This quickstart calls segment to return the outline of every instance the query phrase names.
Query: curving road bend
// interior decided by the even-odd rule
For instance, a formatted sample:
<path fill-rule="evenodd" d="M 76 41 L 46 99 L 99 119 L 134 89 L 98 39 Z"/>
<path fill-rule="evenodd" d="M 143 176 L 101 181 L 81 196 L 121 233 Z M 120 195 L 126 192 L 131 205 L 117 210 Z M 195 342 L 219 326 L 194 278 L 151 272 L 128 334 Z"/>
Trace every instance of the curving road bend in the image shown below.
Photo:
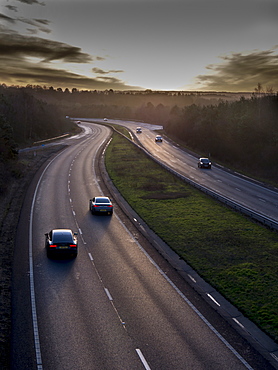
<path fill-rule="evenodd" d="M 71 141 L 71 145 L 54 157 L 36 177 L 27 194 L 19 226 L 16 245 L 13 308 L 13 369 L 137 369 L 253 369 L 262 369 L 263 360 L 246 345 L 240 354 L 228 340 L 229 333 L 220 334 L 204 315 L 188 300 L 186 293 L 188 289 L 185 285 L 183 293 L 150 256 L 120 218 L 120 210 L 116 208 L 113 217 L 91 215 L 88 208 L 90 198 L 101 193 L 100 179 L 95 171 L 98 149 L 107 139 L 111 130 L 100 125 L 88 124 L 84 136 Z M 59 227 L 66 227 L 78 232 L 79 244 L 79 254 L 75 260 L 53 260 L 46 257 L 44 245 L 44 233 Z"/>
<path fill-rule="evenodd" d="M 131 130 L 134 136 L 136 136 L 145 148 L 154 156 L 179 173 L 215 192 L 251 210 L 277 222 L 278 220 L 278 191 L 275 189 L 271 189 L 261 185 L 257 182 L 252 181 L 245 177 L 235 175 L 222 169 L 221 167 L 212 165 L 212 170 L 200 169 L 197 166 L 197 159 L 183 150 L 164 139 L 163 143 L 155 143 L 156 130 L 162 128 L 162 126 L 157 126 L 144 123 L 130 121 L 110 120 L 108 122 L 125 126 Z M 136 134 L 136 127 L 141 125 L 142 129 L 142 134 Z M 95 122 L 103 123 L 103 120 L 91 119 Z"/>

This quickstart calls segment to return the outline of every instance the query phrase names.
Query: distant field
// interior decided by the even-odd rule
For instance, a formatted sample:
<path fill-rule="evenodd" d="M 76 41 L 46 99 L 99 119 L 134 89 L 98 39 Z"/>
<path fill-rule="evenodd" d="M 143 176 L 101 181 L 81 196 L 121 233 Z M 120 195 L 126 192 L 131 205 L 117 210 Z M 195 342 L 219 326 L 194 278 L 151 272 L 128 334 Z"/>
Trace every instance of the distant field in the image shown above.
<path fill-rule="evenodd" d="M 114 184 L 132 207 L 148 225 L 154 231 L 207 281 L 240 310 L 243 314 L 254 322 L 278 342 L 278 233 L 269 230 L 221 204 L 188 185 L 167 171 L 147 157 L 144 153 L 118 134 L 114 132 L 113 139 L 107 149 L 105 160 L 108 172 Z"/>

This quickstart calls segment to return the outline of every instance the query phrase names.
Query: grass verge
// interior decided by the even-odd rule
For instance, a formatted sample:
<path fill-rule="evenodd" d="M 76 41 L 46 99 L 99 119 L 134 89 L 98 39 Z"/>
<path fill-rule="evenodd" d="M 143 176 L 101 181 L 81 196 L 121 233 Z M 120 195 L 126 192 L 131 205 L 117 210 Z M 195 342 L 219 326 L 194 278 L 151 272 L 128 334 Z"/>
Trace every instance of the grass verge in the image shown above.
<path fill-rule="evenodd" d="M 256 223 L 205 195 L 171 174 L 153 161 L 143 152 L 117 133 L 113 133 L 113 139 L 107 149 L 105 160 L 107 170 L 111 179 L 122 195 L 131 206 L 149 226 L 159 236 L 188 263 L 208 282 L 212 285 L 247 317 L 278 342 L 278 234 Z"/>

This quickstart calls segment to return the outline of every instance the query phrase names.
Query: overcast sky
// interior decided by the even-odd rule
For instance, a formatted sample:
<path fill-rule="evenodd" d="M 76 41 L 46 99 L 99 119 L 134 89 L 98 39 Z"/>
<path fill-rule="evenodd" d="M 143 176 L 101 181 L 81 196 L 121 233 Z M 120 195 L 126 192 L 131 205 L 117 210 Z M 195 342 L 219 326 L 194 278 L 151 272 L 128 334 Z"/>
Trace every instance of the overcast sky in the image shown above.
<path fill-rule="evenodd" d="M 85 90 L 125 89 L 244 91 L 253 91 L 259 82 L 266 89 L 278 90 L 278 0 L 28 0 L 0 0 L 0 84 L 27 86 L 27 84 Z"/>

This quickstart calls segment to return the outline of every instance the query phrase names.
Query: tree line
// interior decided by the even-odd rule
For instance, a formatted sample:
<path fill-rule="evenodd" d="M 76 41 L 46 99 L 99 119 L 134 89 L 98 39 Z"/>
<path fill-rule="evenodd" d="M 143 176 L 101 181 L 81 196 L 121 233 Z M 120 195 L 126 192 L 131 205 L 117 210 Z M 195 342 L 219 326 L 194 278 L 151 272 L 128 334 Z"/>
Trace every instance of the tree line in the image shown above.
<path fill-rule="evenodd" d="M 14 147 L 59 135 L 65 132 L 74 131 L 76 125 L 65 116 L 91 118 L 113 118 L 142 121 L 162 125 L 166 134 L 175 139 L 200 155 L 210 156 L 212 160 L 231 166 L 238 170 L 248 171 L 251 175 L 273 181 L 278 183 L 278 168 L 276 162 L 278 151 L 278 126 L 277 122 L 278 96 L 271 90 L 264 92 L 260 83 L 253 93 L 201 92 L 164 92 L 148 90 L 144 91 L 79 91 L 75 88 L 71 91 L 31 85 L 24 87 L 0 85 L 0 120 L 1 142 L 0 159 L 4 148 L 9 147 L 9 156 L 14 157 Z"/>
<path fill-rule="evenodd" d="M 242 170 L 253 175 L 278 182 L 278 167 L 277 163 L 278 153 L 278 95 L 265 95 L 258 98 L 255 94 L 250 100 L 243 97 L 238 101 L 229 103 L 224 101 L 215 106 L 210 105 L 201 107 L 196 105 L 189 106 L 175 112 L 175 116 L 166 123 L 164 128 L 167 133 L 183 142 L 189 147 L 199 153 L 206 156 L 210 156 L 214 159 L 239 170 Z"/>
<path fill-rule="evenodd" d="M 52 105 L 46 102 L 39 100 L 31 94 L 27 89 L 21 88 L 7 87 L 2 85 L 0 88 L 0 193 L 3 193 L 8 186 L 10 179 L 14 176 L 20 176 L 20 172 L 18 168 L 18 148 L 31 145 L 33 142 L 49 138 L 60 135 L 66 132 L 73 132 L 76 125 L 64 116 L 63 111 L 56 105 Z"/>

